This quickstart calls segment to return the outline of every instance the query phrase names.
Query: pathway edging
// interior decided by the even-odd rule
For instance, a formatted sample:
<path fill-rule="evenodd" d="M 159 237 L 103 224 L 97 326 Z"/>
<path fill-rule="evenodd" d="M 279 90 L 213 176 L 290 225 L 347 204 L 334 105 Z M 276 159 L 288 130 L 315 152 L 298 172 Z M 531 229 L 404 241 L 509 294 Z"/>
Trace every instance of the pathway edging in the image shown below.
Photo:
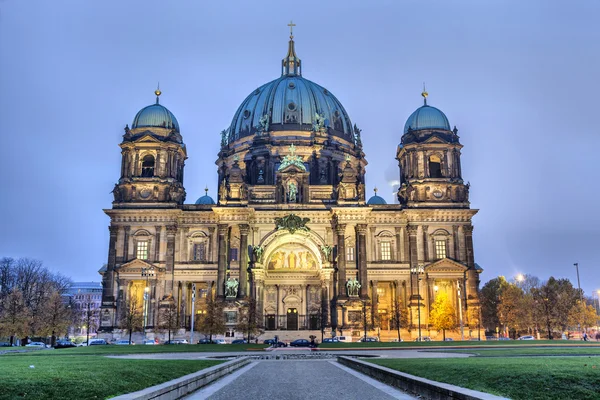
<path fill-rule="evenodd" d="M 115 397 L 112 400 L 148 400 L 152 399 L 161 400 L 171 400 L 178 399 L 197 390 L 218 379 L 250 363 L 250 358 L 246 357 L 242 357 L 183 376 L 167 382 L 138 391 Z"/>
<path fill-rule="evenodd" d="M 500 400 L 506 398 L 453 385 L 434 381 L 405 373 L 359 360 L 343 356 L 338 356 L 338 362 L 343 365 L 353 369 L 382 382 L 428 399 L 490 400 Z"/>

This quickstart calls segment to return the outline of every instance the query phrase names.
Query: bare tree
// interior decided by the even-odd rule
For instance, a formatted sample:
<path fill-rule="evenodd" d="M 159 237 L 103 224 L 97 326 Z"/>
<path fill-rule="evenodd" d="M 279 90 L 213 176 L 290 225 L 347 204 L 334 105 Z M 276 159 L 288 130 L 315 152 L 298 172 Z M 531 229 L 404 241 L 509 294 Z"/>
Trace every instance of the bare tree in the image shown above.
<path fill-rule="evenodd" d="M 246 303 L 241 305 L 239 309 L 239 313 L 238 322 L 236 326 L 237 330 L 245 333 L 249 344 L 252 336 L 259 332 L 259 327 L 257 322 L 256 301 L 254 298 L 250 298 Z"/>
<path fill-rule="evenodd" d="M 213 335 L 223 333 L 225 330 L 225 318 L 223 310 L 223 304 L 215 299 L 211 293 L 206 300 L 206 311 L 201 319 L 198 327 L 200 332 L 204 333 L 211 341 Z"/>
<path fill-rule="evenodd" d="M 129 335 L 129 342 L 131 345 L 132 335 L 133 331 L 138 331 L 142 329 L 143 321 L 143 314 L 141 305 L 136 292 L 134 290 L 129 296 L 129 297 L 124 303 L 120 320 L 120 324 L 122 328 L 128 331 Z"/>
<path fill-rule="evenodd" d="M 177 308 L 173 300 L 169 300 L 167 304 L 161 305 L 159 311 L 159 329 L 163 330 L 168 332 L 168 344 L 171 340 L 171 331 L 178 329 L 177 318 Z"/>
<path fill-rule="evenodd" d="M 401 301 L 397 296 L 393 300 L 392 320 L 391 323 L 392 328 L 397 330 L 398 341 L 401 341 L 401 327 L 408 327 L 409 324 L 408 311 L 403 305 Z"/>
<path fill-rule="evenodd" d="M 64 302 L 62 297 L 57 290 L 55 291 L 44 305 L 41 320 L 41 328 L 39 329 L 39 333 L 45 336 L 51 335 L 51 346 L 55 345 L 57 336 L 62 333 L 66 333 L 70 325 L 72 318 L 72 310 Z"/>

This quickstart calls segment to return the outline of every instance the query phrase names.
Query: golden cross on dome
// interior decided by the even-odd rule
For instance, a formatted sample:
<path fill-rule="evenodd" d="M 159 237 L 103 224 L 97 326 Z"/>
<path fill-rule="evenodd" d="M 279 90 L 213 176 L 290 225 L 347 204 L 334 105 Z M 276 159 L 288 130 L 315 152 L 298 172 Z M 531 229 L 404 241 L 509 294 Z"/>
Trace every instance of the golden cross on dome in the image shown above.
<path fill-rule="evenodd" d="M 294 21 L 290 21 L 290 22 L 287 26 L 291 27 L 290 28 L 290 38 L 293 38 L 293 27 L 297 25 L 292 22 Z"/>

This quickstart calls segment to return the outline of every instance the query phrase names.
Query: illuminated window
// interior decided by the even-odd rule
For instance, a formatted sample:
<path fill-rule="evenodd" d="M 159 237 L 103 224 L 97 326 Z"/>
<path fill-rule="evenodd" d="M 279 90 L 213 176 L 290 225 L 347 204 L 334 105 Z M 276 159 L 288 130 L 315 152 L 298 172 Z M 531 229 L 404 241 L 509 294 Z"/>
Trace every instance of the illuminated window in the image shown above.
<path fill-rule="evenodd" d="M 446 258 L 446 241 L 444 240 L 435 240 L 435 244 L 436 258 L 440 259 L 445 258 Z"/>
<path fill-rule="evenodd" d="M 142 165 L 142 177 L 153 177 L 154 175 L 154 170 L 155 160 L 153 156 L 151 155 L 147 155 L 143 158 Z"/>
<path fill-rule="evenodd" d="M 202 288 L 198 290 L 198 294 L 199 298 L 207 298 L 208 294 L 208 289 L 207 289 Z"/>
<path fill-rule="evenodd" d="M 348 248 L 347 246 L 346 252 L 347 258 L 346 256 L 347 261 L 353 261 L 355 260 L 354 255 L 354 251 L 355 251 L 354 247 L 350 246 Z"/>
<path fill-rule="evenodd" d="M 139 259 L 143 260 L 147 260 L 148 259 L 148 255 L 149 249 L 148 250 L 149 245 L 148 241 L 139 241 L 137 242 L 136 251 L 136 257 Z"/>
<path fill-rule="evenodd" d="M 206 261 L 206 243 L 195 243 L 193 249 L 193 260 L 196 261 Z"/>
<path fill-rule="evenodd" d="M 381 242 L 380 244 L 381 256 L 381 260 L 391 260 L 391 243 L 389 242 Z"/>
<path fill-rule="evenodd" d="M 379 287 L 378 286 L 377 291 L 378 296 L 385 296 L 385 288 L 381 288 Z"/>

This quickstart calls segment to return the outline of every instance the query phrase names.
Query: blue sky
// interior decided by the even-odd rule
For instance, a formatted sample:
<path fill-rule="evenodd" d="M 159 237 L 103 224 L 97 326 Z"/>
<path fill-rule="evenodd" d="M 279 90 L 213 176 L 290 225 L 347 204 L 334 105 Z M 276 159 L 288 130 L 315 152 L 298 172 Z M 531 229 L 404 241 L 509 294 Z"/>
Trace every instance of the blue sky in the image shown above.
<path fill-rule="evenodd" d="M 597 150 L 600 146 L 598 104 L 600 60 L 599 1 L 304 1 L 300 2 L 108 1 L 32 1 L 0 0 L 0 167 L 4 174 L 0 191 L 0 256 L 33 257 L 77 280 L 99 280 L 98 269 L 107 260 L 108 218 L 101 210 L 112 206 L 110 192 L 119 175 L 121 135 L 138 110 L 154 101 L 155 84 L 161 81 L 161 102 L 177 116 L 188 151 L 185 185 L 190 203 L 203 194 L 205 184 L 215 196 L 219 132 L 228 126 L 239 104 L 255 88 L 279 76 L 279 64 L 287 49 L 288 21 L 294 20 L 297 53 L 303 62 L 303 76 L 327 88 L 343 103 L 353 122 L 361 128 L 366 156 L 368 193 L 376 186 L 389 203 L 394 199 L 389 183 L 399 177 L 395 152 L 406 118 L 423 103 L 419 93 L 426 81 L 430 104 L 443 110 L 458 130 L 463 146 L 463 177 L 470 182 L 472 207 L 480 210 L 474 221 L 475 258 L 485 270 L 482 280 L 524 272 L 546 279 L 551 275 L 576 280 L 573 262 L 579 262 L 582 285 L 587 294 L 600 288 L 600 225 Z"/>

